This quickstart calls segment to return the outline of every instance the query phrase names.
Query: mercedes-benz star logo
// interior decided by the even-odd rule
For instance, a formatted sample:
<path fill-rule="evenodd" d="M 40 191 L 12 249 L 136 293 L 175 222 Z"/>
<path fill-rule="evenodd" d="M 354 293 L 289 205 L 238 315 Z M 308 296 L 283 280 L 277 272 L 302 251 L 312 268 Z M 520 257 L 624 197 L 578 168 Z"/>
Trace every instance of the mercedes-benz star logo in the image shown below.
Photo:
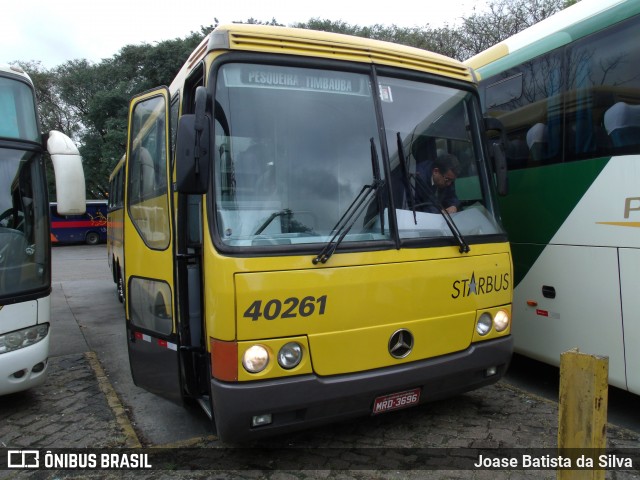
<path fill-rule="evenodd" d="M 401 329 L 393 333 L 389 340 L 388 349 L 391 356 L 397 359 L 406 358 L 410 353 L 414 344 L 414 339 L 412 333 L 405 329 Z"/>

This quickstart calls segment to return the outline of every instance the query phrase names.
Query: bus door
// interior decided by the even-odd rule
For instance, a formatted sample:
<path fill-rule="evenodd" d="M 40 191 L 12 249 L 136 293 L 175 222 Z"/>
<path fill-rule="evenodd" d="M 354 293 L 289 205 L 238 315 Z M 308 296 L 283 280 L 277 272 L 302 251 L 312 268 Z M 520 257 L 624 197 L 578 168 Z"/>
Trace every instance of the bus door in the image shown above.
<path fill-rule="evenodd" d="M 640 288 L 640 251 L 636 248 L 618 248 L 622 299 L 623 337 L 625 341 L 623 350 L 625 355 L 626 387 L 629 391 L 640 394 L 640 353 L 636 342 L 630 339 L 640 339 L 640 323 L 637 318 L 640 311 L 640 297 L 637 293 Z"/>
<path fill-rule="evenodd" d="M 124 233 L 124 245 L 128 352 L 133 380 L 136 385 L 177 403 L 182 403 L 179 357 L 179 346 L 176 319 L 174 275 L 174 242 L 172 236 L 172 203 L 170 183 L 168 126 L 169 112 L 169 90 L 163 87 L 133 98 L 129 110 L 129 129 L 128 133 Z"/>

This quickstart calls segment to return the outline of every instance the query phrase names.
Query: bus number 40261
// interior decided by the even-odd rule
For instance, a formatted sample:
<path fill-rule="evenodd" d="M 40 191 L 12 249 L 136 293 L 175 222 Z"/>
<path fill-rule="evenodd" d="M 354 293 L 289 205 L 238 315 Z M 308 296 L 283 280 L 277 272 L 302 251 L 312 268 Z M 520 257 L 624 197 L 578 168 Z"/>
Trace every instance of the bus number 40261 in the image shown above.
<path fill-rule="evenodd" d="M 319 297 L 307 296 L 302 298 L 290 297 L 282 301 L 278 299 L 272 299 L 265 302 L 258 300 L 254 301 L 245 311 L 243 317 L 252 319 L 254 322 L 263 317 L 268 320 L 302 317 L 308 317 L 315 314 L 320 315 L 324 315 L 327 302 L 327 295 L 323 295 Z"/>

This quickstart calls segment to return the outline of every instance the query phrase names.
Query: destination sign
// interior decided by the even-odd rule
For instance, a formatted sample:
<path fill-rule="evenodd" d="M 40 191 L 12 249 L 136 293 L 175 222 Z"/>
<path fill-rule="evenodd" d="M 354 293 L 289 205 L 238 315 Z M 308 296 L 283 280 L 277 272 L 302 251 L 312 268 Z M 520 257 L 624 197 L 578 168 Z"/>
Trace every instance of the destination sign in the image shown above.
<path fill-rule="evenodd" d="M 226 87 L 246 87 L 314 91 L 349 95 L 370 96 L 368 77 L 356 74 L 334 71 L 326 71 L 287 67 L 276 67 L 261 65 L 234 65 L 226 65 L 223 69 L 225 83 Z"/>

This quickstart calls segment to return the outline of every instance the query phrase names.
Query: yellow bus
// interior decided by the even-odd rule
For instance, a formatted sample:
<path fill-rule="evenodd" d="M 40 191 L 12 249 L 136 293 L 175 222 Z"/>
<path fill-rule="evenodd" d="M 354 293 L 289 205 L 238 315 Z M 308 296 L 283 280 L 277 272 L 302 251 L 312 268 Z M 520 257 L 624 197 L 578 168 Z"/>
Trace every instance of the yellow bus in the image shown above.
<path fill-rule="evenodd" d="M 108 264 L 111 271 L 113 280 L 116 285 L 117 296 L 120 302 L 124 302 L 124 282 L 123 271 L 124 267 L 123 248 L 124 182 L 124 169 L 125 159 L 123 156 L 117 164 L 110 176 L 109 181 L 108 214 L 107 212 L 107 252 Z"/>
<path fill-rule="evenodd" d="M 512 266 L 509 244 L 496 208 L 496 190 L 501 189 L 502 155 L 490 154 L 483 133 L 491 125 L 482 118 L 472 71 L 461 63 L 429 52 L 378 41 L 314 31 L 252 25 L 219 26 L 194 51 L 171 85 L 137 95 L 130 103 L 124 186 L 124 277 L 128 352 L 134 383 L 176 403 L 195 398 L 207 412 L 221 441 L 240 441 L 364 415 L 374 415 L 457 394 L 498 381 L 506 371 L 512 352 L 511 326 Z M 444 193 L 456 202 L 447 206 L 437 197 Z M 456 156 L 446 169 L 441 159 Z"/>

